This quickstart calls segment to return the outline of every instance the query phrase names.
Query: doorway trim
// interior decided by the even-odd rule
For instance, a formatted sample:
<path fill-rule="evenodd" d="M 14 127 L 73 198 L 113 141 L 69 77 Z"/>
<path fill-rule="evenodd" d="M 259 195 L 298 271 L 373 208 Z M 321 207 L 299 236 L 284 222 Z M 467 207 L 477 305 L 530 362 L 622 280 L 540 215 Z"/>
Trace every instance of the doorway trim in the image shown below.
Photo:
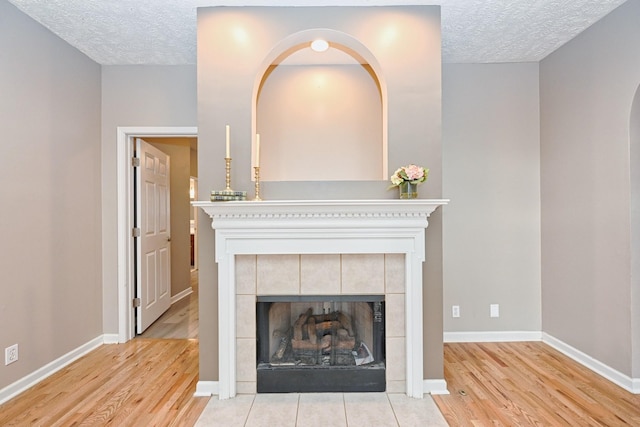
<path fill-rule="evenodd" d="M 133 170 L 131 160 L 133 156 L 133 138 L 138 137 L 197 137 L 197 127 L 117 127 L 117 147 L 116 152 L 117 174 L 117 274 L 118 326 L 118 342 L 123 343 L 132 339 L 135 335 L 135 325 L 132 304 L 134 293 L 133 285 L 134 281 L 133 258 L 133 240 L 131 232 L 133 225 L 133 205 L 132 200 Z"/>

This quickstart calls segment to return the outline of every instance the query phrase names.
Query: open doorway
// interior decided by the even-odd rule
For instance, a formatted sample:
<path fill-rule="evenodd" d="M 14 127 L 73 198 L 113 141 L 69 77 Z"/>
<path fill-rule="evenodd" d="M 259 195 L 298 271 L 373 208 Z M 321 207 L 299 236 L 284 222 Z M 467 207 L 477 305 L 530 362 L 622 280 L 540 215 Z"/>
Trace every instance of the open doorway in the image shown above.
<path fill-rule="evenodd" d="M 197 137 L 145 137 L 144 141 L 170 159 L 170 190 L 169 194 L 170 224 L 170 303 L 166 305 L 165 311 L 151 319 L 147 318 L 142 322 L 136 318 L 136 336 L 152 338 L 196 339 L 198 329 L 198 279 L 197 272 L 194 268 L 193 246 L 198 228 L 192 223 L 193 209 L 191 205 L 192 183 L 197 177 Z M 139 218 L 149 217 L 151 211 L 142 203 L 134 205 Z M 144 293 L 135 297 L 141 297 L 143 305 L 147 280 L 143 278 L 142 286 L 136 286 Z M 141 307 L 136 310 L 136 316 L 142 317 L 147 315 Z M 143 268 L 138 270 L 138 278 L 142 278 L 145 273 L 143 257 Z M 136 239 L 144 240 L 144 229 L 142 235 Z M 153 321 L 147 328 L 149 320 Z M 140 165 L 139 170 L 145 165 Z M 145 327 L 141 328 L 142 323 Z"/>
<path fill-rule="evenodd" d="M 134 209 L 133 196 L 134 171 L 131 166 L 134 153 L 134 139 L 140 137 L 145 139 L 162 138 L 197 138 L 197 128 L 193 127 L 118 127 L 117 132 L 117 185 L 118 215 L 117 219 L 118 229 L 117 243 L 118 249 L 118 278 L 117 283 L 118 309 L 118 342 L 126 342 L 136 336 L 136 325 L 133 307 L 135 295 L 135 274 L 134 250 L 135 244 L 132 231 L 134 227 Z M 189 285 L 182 285 L 183 289 L 177 292 L 172 292 L 172 306 L 191 292 L 190 249 L 187 245 L 186 253 L 188 280 Z M 185 240 L 188 246 L 190 241 L 189 221 L 187 216 Z M 185 189 L 187 209 L 190 209 L 188 182 Z M 190 169 L 187 173 L 188 179 L 193 175 Z M 189 157 L 197 159 L 197 153 Z M 172 235 L 172 243 L 175 238 Z"/>

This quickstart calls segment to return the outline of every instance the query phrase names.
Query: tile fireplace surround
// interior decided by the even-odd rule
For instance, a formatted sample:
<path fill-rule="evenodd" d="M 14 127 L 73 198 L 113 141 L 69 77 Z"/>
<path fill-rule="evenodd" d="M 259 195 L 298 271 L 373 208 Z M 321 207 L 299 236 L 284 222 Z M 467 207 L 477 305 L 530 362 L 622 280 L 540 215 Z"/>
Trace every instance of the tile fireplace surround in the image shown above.
<path fill-rule="evenodd" d="M 404 392 L 410 397 L 423 398 L 422 264 L 425 259 L 425 232 L 430 214 L 439 206 L 446 204 L 448 200 L 386 200 L 303 200 L 223 202 L 193 202 L 194 206 L 202 208 L 212 219 L 212 227 L 215 231 L 215 254 L 218 265 L 219 301 L 219 331 L 219 370 L 218 393 L 220 399 L 232 398 L 238 393 L 255 393 L 256 385 L 255 302 L 257 295 L 384 294 L 387 302 L 387 391 Z M 305 284 L 305 266 L 324 264 L 319 267 L 326 272 L 334 265 L 336 279 L 327 293 L 318 290 L 317 284 Z M 372 287 L 358 285 L 357 280 L 350 280 L 350 271 L 359 269 L 383 272 L 378 281 L 367 281 Z M 396 284 L 385 272 L 392 269 L 395 262 L 405 283 Z M 266 266 L 270 274 L 261 274 L 256 265 Z M 284 275 L 281 279 L 269 280 L 276 273 Z M 311 270 L 310 276 L 318 276 Z"/>

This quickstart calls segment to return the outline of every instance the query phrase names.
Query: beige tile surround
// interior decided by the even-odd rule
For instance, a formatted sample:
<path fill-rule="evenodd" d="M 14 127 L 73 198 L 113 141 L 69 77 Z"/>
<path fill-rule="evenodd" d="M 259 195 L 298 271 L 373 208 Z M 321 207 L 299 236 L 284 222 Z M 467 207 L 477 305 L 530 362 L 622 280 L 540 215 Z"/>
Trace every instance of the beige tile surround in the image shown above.
<path fill-rule="evenodd" d="M 406 388 L 405 301 L 405 254 L 331 254 L 325 255 L 311 254 L 306 255 L 237 255 L 235 261 L 236 291 L 236 384 L 238 393 L 256 393 L 256 347 L 255 308 L 256 296 L 291 295 L 385 295 L 386 333 L 386 363 L 387 393 L 404 393 Z"/>

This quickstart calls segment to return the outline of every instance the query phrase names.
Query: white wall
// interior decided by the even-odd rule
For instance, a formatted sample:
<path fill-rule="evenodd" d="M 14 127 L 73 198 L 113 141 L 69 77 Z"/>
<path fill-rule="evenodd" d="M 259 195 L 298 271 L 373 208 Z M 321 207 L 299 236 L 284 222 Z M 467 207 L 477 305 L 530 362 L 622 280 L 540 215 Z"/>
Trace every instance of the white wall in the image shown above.
<path fill-rule="evenodd" d="M 514 64 L 443 64 L 443 194 L 451 200 L 443 219 L 444 287 L 444 333 L 492 331 L 541 331 L 539 139 L 539 105 L 538 86 L 539 68 L 537 63 Z M 490 318 L 489 304 L 499 304 L 500 318 Z M 460 305 L 460 318 L 451 318 L 451 305 Z"/>
<path fill-rule="evenodd" d="M 640 339 L 640 331 L 632 329 L 633 315 L 640 307 L 632 305 L 632 289 L 637 293 L 638 279 L 631 277 L 631 250 L 630 119 L 633 100 L 640 82 L 640 0 L 630 0 L 546 58 L 540 63 L 541 109 L 541 142 L 543 331 L 626 375 L 632 375 L 633 360 L 638 365 L 640 355 L 633 353 L 632 341 Z"/>
<path fill-rule="evenodd" d="M 19 361 L 7 366 L 0 362 L 0 390 L 102 334 L 100 222 L 101 218 L 100 179 L 100 67 L 4 0 L 0 0 L 0 124 L 3 133 L 0 158 L 0 194 L 2 206 L 0 217 L 0 326 L 0 350 L 14 344 L 19 344 Z"/>

